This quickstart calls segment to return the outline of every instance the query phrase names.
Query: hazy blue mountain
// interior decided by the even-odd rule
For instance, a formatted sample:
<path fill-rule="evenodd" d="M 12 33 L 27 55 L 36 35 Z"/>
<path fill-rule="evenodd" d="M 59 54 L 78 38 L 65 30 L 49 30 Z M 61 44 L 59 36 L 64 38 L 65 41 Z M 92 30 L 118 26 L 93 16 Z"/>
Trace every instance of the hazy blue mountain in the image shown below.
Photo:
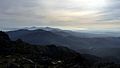
<path fill-rule="evenodd" d="M 8 34 L 12 40 L 22 39 L 23 41 L 33 44 L 38 44 L 43 45 L 54 44 L 56 45 L 70 47 L 68 48 L 73 49 L 81 53 L 86 54 L 90 54 L 102 57 L 106 57 L 117 62 L 119 62 L 116 60 L 119 60 L 120 62 L 120 54 L 119 56 L 120 50 L 119 51 L 120 47 L 120 37 L 92 37 L 88 36 L 91 35 L 86 33 L 85 34 L 83 33 L 79 33 L 72 31 L 57 29 L 50 28 L 46 27 L 48 28 L 40 29 L 32 30 L 24 29 L 13 31 L 8 32 Z M 87 36 L 85 36 L 86 34 Z M 49 29 L 51 30 L 48 30 Z"/>
<path fill-rule="evenodd" d="M 22 30 L 14 31 L 16 32 L 13 31 L 9 33 L 7 34 L 9 34 L 11 39 L 14 40 L 18 39 L 19 38 L 23 40 L 23 41 L 30 42 L 34 44 L 50 44 L 50 42 L 54 41 L 55 37 L 56 39 L 60 37 L 60 36 L 57 35 L 51 32 L 40 29 L 34 30 L 28 30 L 24 29 L 26 30 L 22 29 Z M 46 39 L 47 39 L 47 40 L 46 41 Z M 51 42 L 51 44 L 52 44 L 52 43 Z"/>
<path fill-rule="evenodd" d="M 10 37 L 12 40 L 21 39 L 26 42 L 33 44 L 42 44 L 40 45 L 46 44 L 44 45 L 49 44 L 55 44 L 65 46 L 67 46 L 73 49 L 77 49 L 75 50 L 82 48 L 90 49 L 93 48 L 100 48 L 105 47 L 103 48 L 112 47 L 120 47 L 119 44 L 120 46 L 120 37 L 90 37 L 89 35 L 91 34 L 83 33 L 79 33 L 72 31 L 65 30 L 55 29 L 54 27 L 54 29 L 47 27 L 48 28 L 41 29 L 32 30 L 22 29 L 14 31 L 11 31 L 7 32 Z M 48 30 L 49 28 L 51 30 Z M 44 29 L 48 29 L 46 30 Z M 86 34 L 87 36 L 85 36 Z"/>
<path fill-rule="evenodd" d="M 120 48 L 113 48 L 107 47 L 109 48 L 97 48 L 87 49 L 83 49 L 79 50 L 79 52 L 88 54 L 95 55 L 101 57 L 105 59 L 111 60 L 117 63 L 120 63 Z"/>
<path fill-rule="evenodd" d="M 49 44 L 53 44 L 65 46 L 72 48 L 78 48 L 81 46 L 78 44 L 82 43 L 80 41 L 76 41 L 76 40 L 80 39 L 64 31 L 60 30 L 59 31 L 57 30 L 52 30 L 48 31 L 41 29 L 33 30 L 21 29 L 19 30 L 7 32 L 11 39 L 14 40 L 21 39 L 26 42 L 33 44 L 45 45 Z M 82 46 L 81 47 L 82 49 Z"/>

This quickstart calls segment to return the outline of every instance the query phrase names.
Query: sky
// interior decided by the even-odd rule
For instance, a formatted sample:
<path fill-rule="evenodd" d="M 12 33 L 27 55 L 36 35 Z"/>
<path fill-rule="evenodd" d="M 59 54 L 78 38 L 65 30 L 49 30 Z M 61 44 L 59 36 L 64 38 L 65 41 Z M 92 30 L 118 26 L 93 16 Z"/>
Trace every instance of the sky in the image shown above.
<path fill-rule="evenodd" d="M 120 0 L 0 0 L 0 29 L 9 28 L 24 27 L 29 26 L 27 27 L 36 26 L 45 26 L 58 27 L 68 29 L 81 29 L 85 30 L 96 29 L 102 29 L 100 30 L 109 29 L 119 29 L 120 27 Z"/>

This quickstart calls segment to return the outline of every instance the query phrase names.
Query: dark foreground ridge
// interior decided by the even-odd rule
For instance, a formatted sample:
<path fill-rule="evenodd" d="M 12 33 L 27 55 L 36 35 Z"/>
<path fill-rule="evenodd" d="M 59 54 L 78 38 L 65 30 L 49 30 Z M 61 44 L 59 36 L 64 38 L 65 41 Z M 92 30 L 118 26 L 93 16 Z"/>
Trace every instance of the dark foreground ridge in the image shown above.
<path fill-rule="evenodd" d="M 83 55 L 76 52 L 72 50 L 65 47 L 52 45 L 43 46 L 37 45 L 33 45 L 26 43 L 19 39 L 15 41 L 11 41 L 6 33 L 0 31 L 0 68 L 120 68 L 119 64 L 115 64 L 111 62 L 106 61 L 108 62 L 100 61 L 103 59 L 90 55 Z"/>

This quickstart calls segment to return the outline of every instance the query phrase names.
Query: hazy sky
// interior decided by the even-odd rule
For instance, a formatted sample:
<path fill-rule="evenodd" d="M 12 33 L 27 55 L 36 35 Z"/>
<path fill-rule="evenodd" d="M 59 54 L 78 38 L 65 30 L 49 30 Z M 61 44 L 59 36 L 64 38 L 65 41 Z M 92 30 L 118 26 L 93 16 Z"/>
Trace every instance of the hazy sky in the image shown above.
<path fill-rule="evenodd" d="M 85 29 L 100 29 L 98 28 L 105 29 L 112 29 L 119 28 L 120 26 L 120 0 L 0 0 L 0 29 L 10 27 L 15 27 L 32 26 L 49 26 L 60 27 L 74 29 L 74 28 Z"/>

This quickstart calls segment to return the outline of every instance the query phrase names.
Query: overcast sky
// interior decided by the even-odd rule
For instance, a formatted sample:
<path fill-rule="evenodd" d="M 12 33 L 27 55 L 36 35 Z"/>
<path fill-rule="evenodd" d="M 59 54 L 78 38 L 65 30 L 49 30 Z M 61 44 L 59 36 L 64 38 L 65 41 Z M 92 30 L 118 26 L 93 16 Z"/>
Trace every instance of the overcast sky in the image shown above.
<path fill-rule="evenodd" d="M 105 29 L 112 29 L 119 28 L 120 26 L 120 0 L 0 0 L 0 29 L 5 28 L 12 27 L 16 27 L 33 26 L 49 26 L 60 27 L 74 29 L 74 28 L 83 29 L 100 29 L 98 28 Z"/>

